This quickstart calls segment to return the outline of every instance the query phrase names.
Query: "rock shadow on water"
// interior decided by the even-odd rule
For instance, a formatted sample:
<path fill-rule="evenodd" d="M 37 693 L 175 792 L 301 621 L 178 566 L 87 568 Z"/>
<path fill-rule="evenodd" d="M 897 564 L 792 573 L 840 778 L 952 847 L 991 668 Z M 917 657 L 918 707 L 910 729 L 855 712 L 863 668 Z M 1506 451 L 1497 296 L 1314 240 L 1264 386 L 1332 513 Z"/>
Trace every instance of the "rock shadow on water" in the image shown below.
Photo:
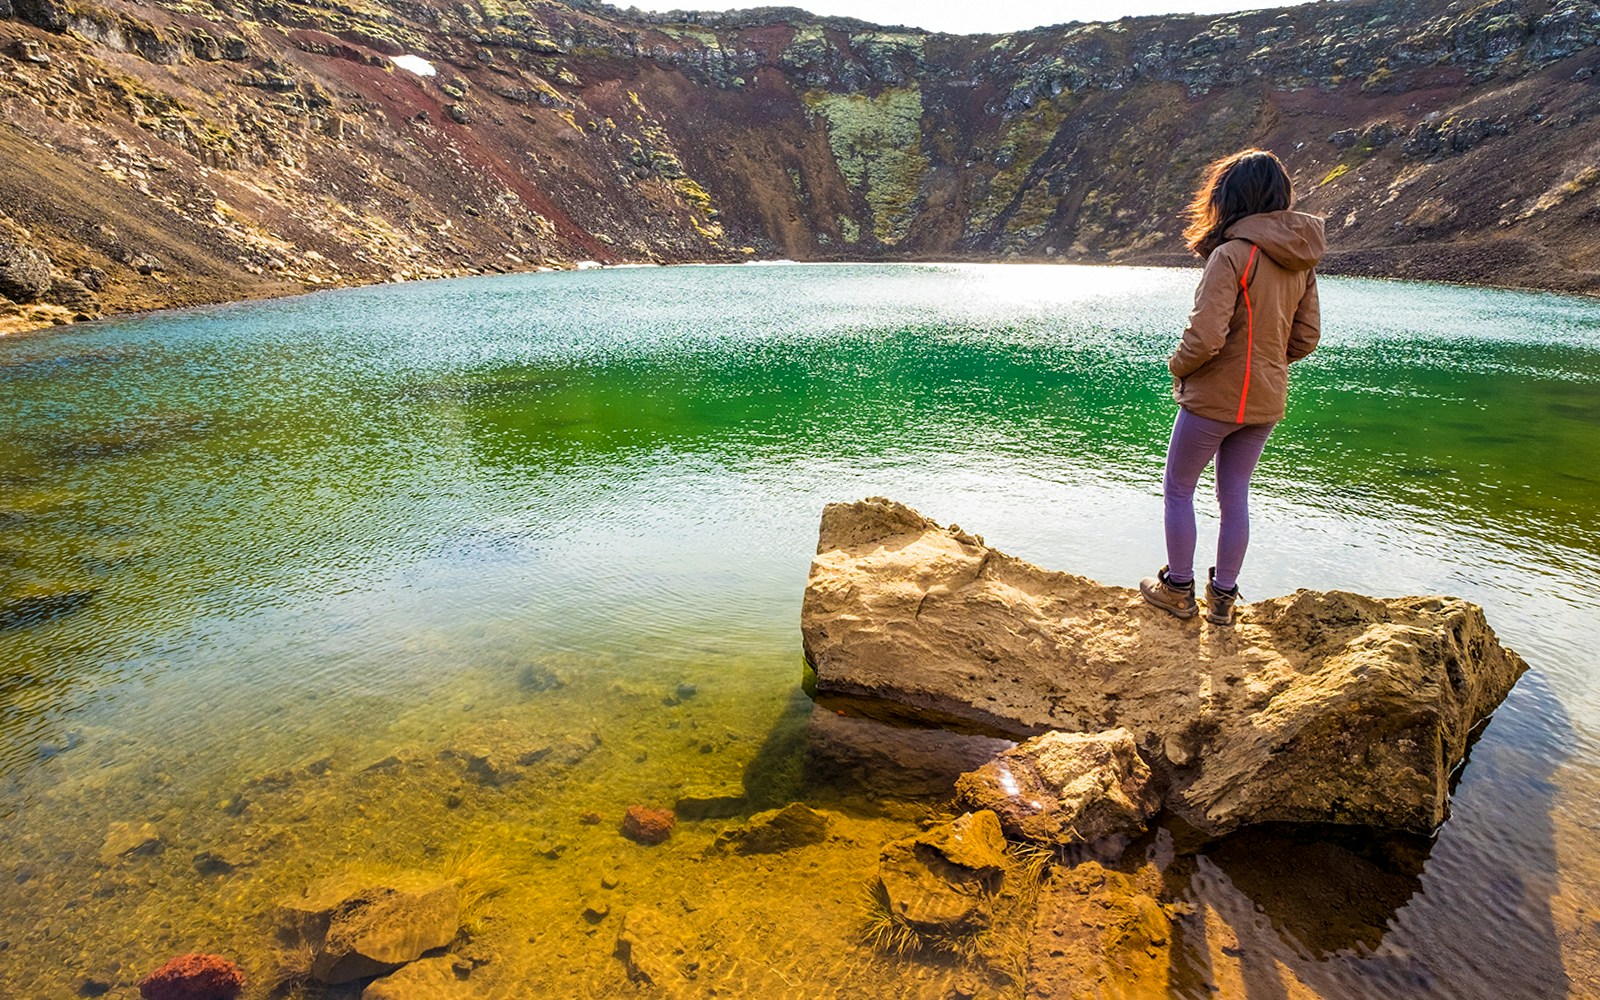
<path fill-rule="evenodd" d="M 1432 837 L 1360 827 L 1308 824 L 1261 824 L 1209 842 L 1173 818 L 1128 854 L 1155 861 L 1163 870 L 1163 897 L 1184 902 L 1187 912 L 1175 921 L 1170 980 L 1175 996 L 1236 996 L 1248 1000 L 1287 1000 L 1297 996 L 1512 997 L 1562 998 L 1572 994 L 1551 907 L 1557 868 L 1553 773 L 1575 735 L 1566 712 L 1537 672 L 1529 672 L 1493 726 L 1479 732 L 1469 752 L 1475 767 L 1451 818 Z M 1453 787 L 1467 774 L 1465 763 L 1453 774 Z"/>

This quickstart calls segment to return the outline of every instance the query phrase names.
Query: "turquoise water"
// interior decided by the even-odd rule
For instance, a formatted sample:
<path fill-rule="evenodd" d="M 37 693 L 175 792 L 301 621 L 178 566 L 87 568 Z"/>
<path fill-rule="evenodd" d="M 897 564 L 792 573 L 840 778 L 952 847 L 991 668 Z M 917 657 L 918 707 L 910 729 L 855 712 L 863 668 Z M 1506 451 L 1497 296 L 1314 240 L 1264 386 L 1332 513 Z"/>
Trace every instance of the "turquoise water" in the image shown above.
<path fill-rule="evenodd" d="M 12 627 L 0 632 L 0 853 L 12 869 L 0 922 L 9 986 L 21 995 L 67 995 L 92 974 L 120 989 L 171 953 L 203 944 L 255 959 L 271 899 L 342 858 L 414 868 L 464 841 L 501 843 L 518 873 L 551 837 L 572 837 L 571 850 L 539 878 L 575 882 L 589 862 L 634 864 L 640 900 L 674 881 L 672 853 L 615 856 L 614 833 L 568 832 L 570 815 L 670 797 L 685 781 L 743 776 L 754 801 L 844 796 L 782 761 L 805 737 L 797 613 L 823 503 L 886 494 L 1035 562 L 1126 585 L 1160 564 L 1159 465 L 1172 415 L 1163 360 L 1186 314 L 1195 273 L 1126 267 L 783 265 L 594 271 L 387 286 L 108 322 L 0 343 L 0 576 Z M 1327 278 L 1323 349 L 1295 369 L 1290 415 L 1271 441 L 1258 478 L 1246 598 L 1309 587 L 1389 594 L 1448 592 L 1482 603 L 1501 637 L 1534 664 L 1472 753 L 1451 819 L 1417 865 L 1360 870 L 1343 902 L 1313 899 L 1269 848 L 1202 853 L 1189 891 L 1224 915 L 1244 946 L 1327 996 L 1598 996 L 1600 852 L 1592 841 L 1600 723 L 1593 654 L 1600 637 L 1600 303 L 1551 295 Z M 425 768 L 367 802 L 335 779 L 409 747 L 418 760 L 491 715 L 562 736 L 597 733 L 602 748 L 570 772 L 467 813 L 430 806 L 451 780 Z M 552 994 L 623 989 L 618 962 L 580 928 L 544 930 L 561 963 L 513 951 L 540 934 L 492 933 L 501 962 Z M 805 995 L 852 995 L 843 982 L 910 981 L 877 958 L 803 977 L 805 952 L 830 942 L 778 936 L 798 957 L 772 981 L 746 969 L 728 982 L 780 993 L 798 975 Z M 109 822 L 153 817 L 168 845 L 157 858 L 103 872 L 97 854 Z M 293 804 L 242 791 L 309 761 L 331 761 Z M 222 882 L 197 877 L 190 856 L 232 842 L 249 859 Z M 891 832 L 912 817 L 879 801 L 850 812 Z M 848 863 L 871 867 L 875 842 Z"/>

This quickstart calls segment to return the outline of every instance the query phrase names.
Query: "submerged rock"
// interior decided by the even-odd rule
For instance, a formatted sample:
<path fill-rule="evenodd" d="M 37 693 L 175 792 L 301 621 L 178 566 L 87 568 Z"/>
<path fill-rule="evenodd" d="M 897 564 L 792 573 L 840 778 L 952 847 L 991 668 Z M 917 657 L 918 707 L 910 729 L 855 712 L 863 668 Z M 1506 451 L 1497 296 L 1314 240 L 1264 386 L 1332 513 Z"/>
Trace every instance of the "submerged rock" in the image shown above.
<path fill-rule="evenodd" d="M 1003 876 L 1006 843 L 993 812 L 967 814 L 916 837 L 891 842 L 881 849 L 877 891 L 892 917 L 923 936 L 956 937 L 975 933 L 989 927 L 993 918 L 993 894 Z"/>
<path fill-rule="evenodd" d="M 441 956 L 416 960 L 387 975 L 370 982 L 360 994 L 360 1000 L 466 1000 L 478 996 L 478 992 L 467 982 L 467 963 L 450 956 Z"/>
<path fill-rule="evenodd" d="M 624 963 L 630 980 L 653 985 L 668 995 L 684 995 L 700 966 L 700 942 L 693 932 L 655 909 L 637 908 L 627 912 L 623 917 L 614 953 Z"/>
<path fill-rule="evenodd" d="M 175 957 L 137 983 L 142 1000 L 232 1000 L 240 994 L 246 984 L 244 973 L 235 963 L 219 955 L 192 953 Z"/>
<path fill-rule="evenodd" d="M 743 855 L 781 852 L 800 847 L 819 843 L 826 839 L 831 818 L 830 814 L 795 802 L 781 808 L 757 813 L 746 823 L 723 831 L 714 842 L 716 847 Z"/>
<path fill-rule="evenodd" d="M 438 754 L 440 759 L 458 761 L 470 776 L 485 785 L 501 786 L 523 779 L 535 765 L 568 766 L 578 763 L 600 745 L 598 734 L 588 733 L 551 739 L 532 733 L 506 720 L 498 720 L 468 728 Z"/>
<path fill-rule="evenodd" d="M 1136 591 L 1036 567 L 990 548 L 977 535 L 938 525 L 902 504 L 872 499 L 826 507 L 801 616 L 804 642 L 820 698 L 843 698 L 881 716 L 935 724 L 949 723 L 1020 739 L 1051 730 L 1092 731 L 1125 726 L 1167 783 L 1165 804 L 1201 830 L 1215 835 L 1254 822 L 1335 823 L 1430 832 L 1447 816 L 1450 774 L 1463 759 L 1472 729 L 1500 703 L 1527 665 L 1499 643 L 1477 605 L 1444 597 L 1371 598 L 1349 593 L 1306 591 L 1249 604 L 1232 630 L 1176 619 L 1143 603 Z"/>
<path fill-rule="evenodd" d="M 652 845 L 662 843 L 668 838 L 675 823 L 675 816 L 671 810 L 653 808 L 641 805 L 633 805 L 626 810 L 621 826 L 621 831 L 624 836 L 641 844 Z"/>
<path fill-rule="evenodd" d="M 1031 1000 L 1099 1000 L 1104 997 L 1167 998 L 1171 963 L 1172 923 L 1165 909 L 1126 875 L 1091 861 L 1057 871 L 1040 892 L 1037 917 L 1028 950 L 1025 996 Z"/>
<path fill-rule="evenodd" d="M 107 865 L 127 857 L 153 855 L 163 851 L 164 843 L 158 828 L 151 822 L 114 821 L 110 824 L 104 838 L 99 852 L 100 860 Z"/>
<path fill-rule="evenodd" d="M 1097 734 L 1049 732 L 1004 752 L 975 771 L 962 776 L 956 783 L 957 797 L 971 808 L 992 810 L 1007 833 L 1018 838 L 1059 845 L 1090 843 L 1109 837 L 1143 833 L 1147 819 L 1160 809 L 1161 798 L 1128 730 L 1119 728 Z"/>
<path fill-rule="evenodd" d="M 309 886 L 304 896 L 279 904 L 280 935 L 289 943 L 302 942 L 314 951 L 311 976 L 322 983 L 337 984 L 387 973 L 433 949 L 447 945 L 455 938 L 460 922 L 459 881 L 411 871 L 376 880 L 345 876 L 321 880 Z"/>

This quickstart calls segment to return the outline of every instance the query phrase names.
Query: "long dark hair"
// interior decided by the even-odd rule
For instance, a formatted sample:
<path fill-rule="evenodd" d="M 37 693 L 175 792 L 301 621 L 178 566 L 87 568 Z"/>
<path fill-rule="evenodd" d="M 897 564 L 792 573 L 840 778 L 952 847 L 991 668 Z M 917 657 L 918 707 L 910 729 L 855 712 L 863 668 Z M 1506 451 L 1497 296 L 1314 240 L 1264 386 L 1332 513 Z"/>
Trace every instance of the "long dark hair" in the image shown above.
<path fill-rule="evenodd" d="M 1284 164 L 1271 152 L 1259 149 L 1247 149 L 1217 160 L 1207 167 L 1204 180 L 1184 213 L 1189 223 L 1183 234 L 1188 248 L 1202 257 L 1207 257 L 1224 242 L 1224 234 L 1229 227 L 1247 215 L 1288 209 L 1292 201 L 1292 183 Z"/>

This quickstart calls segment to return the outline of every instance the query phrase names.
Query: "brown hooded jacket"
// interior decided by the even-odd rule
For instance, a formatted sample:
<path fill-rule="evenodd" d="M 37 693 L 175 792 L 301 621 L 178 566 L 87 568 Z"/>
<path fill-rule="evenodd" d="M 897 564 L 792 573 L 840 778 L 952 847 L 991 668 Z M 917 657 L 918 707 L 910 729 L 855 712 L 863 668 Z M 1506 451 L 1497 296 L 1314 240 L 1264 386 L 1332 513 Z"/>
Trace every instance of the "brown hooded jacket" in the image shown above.
<path fill-rule="evenodd" d="M 1195 304 L 1181 341 L 1168 363 L 1175 380 L 1173 397 L 1186 409 L 1202 417 L 1231 423 L 1250 424 L 1277 422 L 1285 413 L 1289 363 L 1313 352 L 1320 337 L 1320 315 L 1314 268 L 1325 249 L 1323 218 L 1292 210 L 1248 215 L 1225 230 L 1226 241 L 1209 255 L 1195 297 Z"/>

